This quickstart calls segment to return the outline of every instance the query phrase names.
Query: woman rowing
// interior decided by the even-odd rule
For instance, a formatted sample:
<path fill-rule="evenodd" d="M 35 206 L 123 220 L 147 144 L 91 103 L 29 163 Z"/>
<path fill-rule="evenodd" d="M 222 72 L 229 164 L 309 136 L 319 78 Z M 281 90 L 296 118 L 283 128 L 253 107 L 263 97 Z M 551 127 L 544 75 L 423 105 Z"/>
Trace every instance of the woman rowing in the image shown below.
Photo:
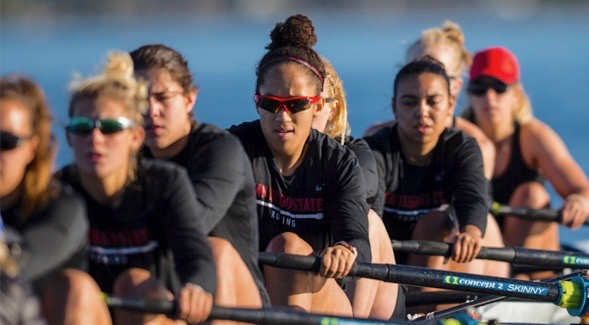
<path fill-rule="evenodd" d="M 500 203 L 518 207 L 545 208 L 550 204 L 550 197 L 543 183 L 546 178 L 565 201 L 560 210 L 563 224 L 574 229 L 580 227 L 589 215 L 589 182 L 585 174 L 571 156 L 562 140 L 550 127 L 533 117 L 530 104 L 520 79 L 520 68 L 516 57 L 508 49 L 501 47 L 491 47 L 476 53 L 471 69 L 467 91 L 469 106 L 463 113 L 464 117 L 479 126 L 486 135 L 494 144 L 497 152 L 492 182 L 494 200 Z M 536 249 L 559 250 L 558 224 L 518 219 L 512 215 L 499 220 L 505 244 Z M 530 274 L 534 278 L 545 278 L 547 273 Z"/>
<path fill-rule="evenodd" d="M 354 153 L 327 136 L 311 128 L 313 117 L 323 109 L 324 101 L 321 95 L 326 73 L 321 59 L 311 47 L 318 41 L 312 23 L 305 15 L 290 16 L 284 23 L 278 23 L 271 33 L 272 42 L 267 46 L 268 51 L 258 63 L 255 99 L 259 120 L 231 127 L 231 131 L 240 138 L 253 166 L 260 224 L 260 246 L 270 252 L 284 252 L 302 255 L 318 254 L 322 257 L 319 274 L 264 267 L 266 286 L 273 304 L 296 307 L 307 311 L 343 315 L 361 314 L 354 309 L 340 282 L 349 272 L 355 261 L 371 262 L 368 226 L 365 181 Z"/>
<path fill-rule="evenodd" d="M 133 78 L 133 64 L 129 54 L 117 52 L 110 55 L 103 73 L 75 84 L 69 108 L 69 122 L 66 128 L 68 142 L 74 152 L 74 163 L 63 168 L 59 175 L 82 194 L 86 201 L 90 226 L 88 255 L 89 259 L 89 273 L 104 292 L 123 297 L 145 297 L 171 300 L 174 292 L 178 301 L 180 319 L 191 323 L 203 322 L 211 310 L 216 285 L 215 266 L 206 238 L 198 204 L 190 181 L 184 170 L 172 163 L 144 159 L 139 161 L 136 156 L 144 140 L 143 116 L 147 107 L 147 85 Z M 125 324 L 146 322 L 163 324 L 169 320 L 163 315 L 148 315 L 117 310 L 114 315 L 117 323 Z"/>
<path fill-rule="evenodd" d="M 100 306 L 93 308 L 94 304 L 101 303 L 98 299 L 80 299 L 84 296 L 79 287 L 67 287 L 65 283 L 79 272 L 73 269 L 83 267 L 88 223 L 83 199 L 70 187 L 51 177 L 57 145 L 52 134 L 52 115 L 40 87 L 33 81 L 23 76 L 9 75 L 0 78 L 0 187 L 1 215 L 8 233 L 12 232 L 17 234 L 6 241 L 6 245 L 17 244 L 20 252 L 19 259 L 23 277 L 31 280 L 37 296 L 42 299 L 44 316 L 50 324 L 61 324 L 65 322 L 63 311 L 67 301 L 71 310 L 88 310 L 84 313 L 68 313 L 68 318 L 71 322 L 90 324 L 102 322 L 99 315 Z M 14 314 L 17 308 L 23 308 L 23 315 L 31 313 L 33 309 L 27 309 L 23 306 L 14 305 L 20 300 L 8 300 L 10 296 L 3 296 L 2 307 L 15 307 L 9 314 Z M 10 275 L 10 267 L 4 264 L 0 266 L 4 275 Z M 16 289 L 8 282 L 1 282 L 3 293 L 6 287 Z M 9 317 L 0 319 L 9 322 Z M 28 308 L 32 305 L 27 303 Z"/>
<path fill-rule="evenodd" d="M 469 263 L 478 255 L 486 225 L 488 206 L 486 181 L 484 177 L 480 150 L 475 140 L 460 131 L 446 128 L 446 120 L 452 115 L 455 99 L 450 90 L 450 79 L 442 64 L 430 57 L 407 63 L 397 74 L 394 83 L 392 104 L 397 123 L 393 126 L 384 128 L 376 134 L 366 139 L 371 147 L 377 163 L 383 197 L 379 210 L 382 214 L 384 223 L 392 239 L 401 240 L 409 239 L 448 240 L 454 243 L 451 259 L 454 263 L 445 264 L 442 257 L 427 257 L 412 255 L 402 261 L 409 264 L 481 274 L 485 265 Z"/>
<path fill-rule="evenodd" d="M 431 28 L 423 31 L 421 37 L 414 42 L 407 50 L 407 62 L 427 56 L 434 58 L 442 63 L 450 79 L 450 92 L 454 99 L 454 110 L 463 84 L 463 75 L 472 62 L 472 55 L 465 47 L 464 34 L 457 24 L 447 21 L 441 27 Z M 485 178 L 490 181 L 493 172 L 495 155 L 495 149 L 491 142 L 481 130 L 474 124 L 458 116 L 450 115 L 447 120 L 446 127 L 451 127 L 462 131 L 476 139 L 482 153 Z M 492 215 L 487 214 L 487 227 L 482 245 L 490 247 L 500 247 L 504 246 L 500 230 Z M 478 260 L 470 263 L 484 265 L 484 274 L 504 277 L 509 275 L 509 264 L 501 262 L 484 261 Z M 395 119 L 379 126 L 375 125 L 365 132 L 373 134 L 382 127 L 394 125 Z M 489 200 L 493 200 L 489 189 Z"/>

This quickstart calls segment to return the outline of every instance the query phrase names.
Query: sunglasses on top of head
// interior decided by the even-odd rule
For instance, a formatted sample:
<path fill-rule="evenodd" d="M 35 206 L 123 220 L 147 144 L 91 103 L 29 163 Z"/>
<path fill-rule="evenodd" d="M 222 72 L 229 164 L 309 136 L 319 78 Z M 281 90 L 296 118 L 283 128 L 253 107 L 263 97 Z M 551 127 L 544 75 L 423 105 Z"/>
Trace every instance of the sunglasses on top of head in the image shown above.
<path fill-rule="evenodd" d="M 5 151 L 12 150 L 20 146 L 24 143 L 24 141 L 28 140 L 30 137 L 21 137 L 5 131 L 1 131 L 0 134 L 0 151 Z"/>
<path fill-rule="evenodd" d="M 505 83 L 498 80 L 488 80 L 484 81 L 478 80 L 470 82 L 467 86 L 467 91 L 473 95 L 480 96 L 485 95 L 489 89 L 493 89 L 496 94 L 503 94 L 511 87 Z"/>
<path fill-rule="evenodd" d="M 111 135 L 122 131 L 128 128 L 134 127 L 136 125 L 129 118 L 121 117 L 114 119 L 92 119 L 85 117 L 72 117 L 69 123 L 66 127 L 66 132 L 77 135 L 88 135 L 92 133 L 95 128 L 98 128 L 103 135 Z"/>
<path fill-rule="evenodd" d="M 272 96 L 268 96 L 256 94 L 254 95 L 254 99 L 258 107 L 267 111 L 275 114 L 283 107 L 288 113 L 294 114 L 306 110 L 310 108 L 312 104 L 319 102 L 321 100 L 321 96 L 298 96 L 285 98 Z"/>

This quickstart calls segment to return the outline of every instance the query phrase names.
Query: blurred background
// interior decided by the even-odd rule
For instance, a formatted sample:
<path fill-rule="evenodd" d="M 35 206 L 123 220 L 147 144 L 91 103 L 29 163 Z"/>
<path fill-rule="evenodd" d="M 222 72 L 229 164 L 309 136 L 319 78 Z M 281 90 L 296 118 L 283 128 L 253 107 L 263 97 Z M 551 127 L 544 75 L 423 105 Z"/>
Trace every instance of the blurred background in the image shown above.
<path fill-rule="evenodd" d="M 57 168 L 71 161 L 71 154 L 64 137 L 63 127 L 67 121 L 68 85 L 75 73 L 87 76 L 99 72 L 109 51 L 118 50 L 129 51 L 148 43 L 163 43 L 181 52 L 188 61 L 200 90 L 195 112 L 198 121 L 226 127 L 257 118 L 252 98 L 255 84 L 255 67 L 270 40 L 269 34 L 275 24 L 296 13 L 308 15 L 315 25 L 318 36 L 317 51 L 332 62 L 342 78 L 348 97 L 352 135 L 359 136 L 374 122 L 393 118 L 390 106 L 393 79 L 405 56 L 406 49 L 420 34 L 423 29 L 440 26 L 446 19 L 457 22 L 465 33 L 467 47 L 473 52 L 489 46 L 502 45 L 514 52 L 520 61 L 523 84 L 531 99 L 535 115 L 558 133 L 585 172 L 589 174 L 589 106 L 585 97 L 589 84 L 589 1 L 491 0 L 451 0 L 421 1 L 353 0 L 291 1 L 265 0 L 204 0 L 198 1 L 176 0 L 108 0 L 96 1 L 62 0 L 1 0 L 0 5 L 0 74 L 22 73 L 35 79 L 44 89 L 55 115 L 55 132 L 61 144 L 58 156 Z M 563 241 L 579 243 L 589 239 L 589 229 L 572 233 L 562 230 Z M 553 191 L 553 205 L 560 208 L 561 201 Z M 459 102 L 458 111 L 466 104 L 463 97 Z"/>

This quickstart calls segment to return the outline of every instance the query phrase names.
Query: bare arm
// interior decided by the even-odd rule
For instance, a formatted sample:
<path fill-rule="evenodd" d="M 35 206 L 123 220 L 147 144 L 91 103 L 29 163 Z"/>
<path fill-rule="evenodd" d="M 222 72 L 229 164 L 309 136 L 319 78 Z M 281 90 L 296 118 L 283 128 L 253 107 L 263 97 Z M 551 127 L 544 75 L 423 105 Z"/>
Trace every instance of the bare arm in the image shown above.
<path fill-rule="evenodd" d="M 558 135 L 548 126 L 537 120 L 532 120 L 531 122 L 522 127 L 522 151 L 525 161 L 531 166 L 537 167 L 546 178 L 552 185 L 558 194 L 565 200 L 561 210 L 564 224 L 574 229 L 579 227 L 585 220 L 589 214 L 589 181 L 583 171 L 570 154 L 564 143 Z"/>

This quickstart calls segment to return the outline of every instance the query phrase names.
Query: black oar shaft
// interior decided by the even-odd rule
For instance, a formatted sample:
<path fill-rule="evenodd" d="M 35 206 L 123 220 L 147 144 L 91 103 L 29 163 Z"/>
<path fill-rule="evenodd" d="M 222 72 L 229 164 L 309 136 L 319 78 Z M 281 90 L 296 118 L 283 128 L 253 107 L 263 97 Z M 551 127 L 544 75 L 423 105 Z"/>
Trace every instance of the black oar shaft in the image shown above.
<path fill-rule="evenodd" d="M 379 325 L 412 324 L 406 321 L 388 322 L 372 319 L 359 319 L 347 317 L 334 316 L 302 312 L 287 308 L 279 309 L 275 308 L 267 309 L 233 308 L 217 306 L 213 306 L 208 320 L 227 320 L 258 324 L 310 325 L 336 324 L 363 325 Z M 177 316 L 174 301 L 160 300 L 155 300 L 139 298 L 127 298 L 111 297 L 105 296 L 104 298 L 107 304 L 111 308 L 119 308 L 152 314 L 163 314 L 173 317 Z M 427 324 L 438 324 L 437 320 L 424 323 Z"/>
<path fill-rule="evenodd" d="M 476 259 L 485 259 L 533 266 L 569 268 L 580 268 L 589 267 L 589 255 L 566 252 L 555 251 L 535 250 L 518 247 L 482 247 Z M 424 255 L 429 255 L 450 256 L 452 251 L 452 245 L 447 243 L 437 242 L 433 241 L 417 240 L 397 241 L 392 241 L 394 251 Z"/>
<path fill-rule="evenodd" d="M 400 283 L 412 285 L 474 292 L 514 297 L 539 301 L 556 302 L 560 297 L 560 286 L 556 284 L 535 282 L 454 272 L 437 270 L 421 267 L 400 265 L 356 263 L 348 275 L 352 276 L 375 279 L 387 282 Z M 320 259 L 314 256 L 303 256 L 280 253 L 260 253 L 259 262 L 272 266 L 303 271 L 318 272 Z"/>
<path fill-rule="evenodd" d="M 538 209 L 523 207 L 513 207 L 494 202 L 491 209 L 491 213 L 495 215 L 511 215 L 517 217 L 538 221 L 553 222 L 562 222 L 562 217 L 560 211 L 556 210 L 548 209 Z M 589 225 L 589 218 L 587 218 L 584 223 L 584 225 Z"/>

